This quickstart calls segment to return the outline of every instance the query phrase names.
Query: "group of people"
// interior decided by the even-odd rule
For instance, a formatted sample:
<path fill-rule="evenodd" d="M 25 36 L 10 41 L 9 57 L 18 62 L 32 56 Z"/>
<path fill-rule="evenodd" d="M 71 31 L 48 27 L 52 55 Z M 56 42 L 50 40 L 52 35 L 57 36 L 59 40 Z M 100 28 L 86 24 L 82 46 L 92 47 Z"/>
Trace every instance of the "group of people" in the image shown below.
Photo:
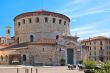
<path fill-rule="evenodd" d="M 72 64 L 68 64 L 68 69 L 76 69 L 78 67 L 79 70 L 81 70 L 85 68 L 85 66 L 81 64 L 76 65 Z"/>
<path fill-rule="evenodd" d="M 76 67 L 76 65 L 68 64 L 68 69 L 75 69 Z"/>

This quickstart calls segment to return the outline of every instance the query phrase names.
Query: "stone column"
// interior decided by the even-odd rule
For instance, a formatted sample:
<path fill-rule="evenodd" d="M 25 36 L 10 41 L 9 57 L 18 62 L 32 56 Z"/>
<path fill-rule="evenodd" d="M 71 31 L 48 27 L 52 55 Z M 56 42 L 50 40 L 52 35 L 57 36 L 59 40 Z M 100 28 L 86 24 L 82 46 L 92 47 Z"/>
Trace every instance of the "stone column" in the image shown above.
<path fill-rule="evenodd" d="M 76 64 L 76 48 L 73 48 L 73 63 Z"/>

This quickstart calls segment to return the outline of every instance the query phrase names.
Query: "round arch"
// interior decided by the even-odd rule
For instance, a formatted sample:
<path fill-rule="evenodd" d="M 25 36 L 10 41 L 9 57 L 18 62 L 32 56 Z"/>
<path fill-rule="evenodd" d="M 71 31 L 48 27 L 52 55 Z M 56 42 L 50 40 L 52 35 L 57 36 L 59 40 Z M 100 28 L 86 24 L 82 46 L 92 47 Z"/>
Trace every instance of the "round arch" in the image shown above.
<path fill-rule="evenodd" d="M 23 55 L 22 59 L 24 60 L 22 61 L 26 61 L 27 58 L 26 55 Z"/>

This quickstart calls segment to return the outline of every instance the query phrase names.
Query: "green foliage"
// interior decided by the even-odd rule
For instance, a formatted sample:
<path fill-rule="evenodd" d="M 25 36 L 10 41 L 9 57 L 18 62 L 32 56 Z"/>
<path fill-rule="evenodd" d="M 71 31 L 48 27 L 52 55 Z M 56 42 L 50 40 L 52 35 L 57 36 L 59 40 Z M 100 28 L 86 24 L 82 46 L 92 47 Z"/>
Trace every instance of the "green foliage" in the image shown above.
<path fill-rule="evenodd" d="M 83 60 L 81 60 L 80 59 L 79 64 L 83 64 Z"/>
<path fill-rule="evenodd" d="M 65 59 L 61 59 L 60 62 L 61 66 L 64 66 L 65 64 Z"/>
<path fill-rule="evenodd" d="M 95 73 L 110 73 L 110 61 L 104 61 L 101 66 L 101 70 L 98 72 Z"/>
<path fill-rule="evenodd" d="M 96 62 L 92 60 L 89 60 L 84 63 L 87 70 L 88 69 L 95 69 L 96 65 Z"/>
<path fill-rule="evenodd" d="M 92 69 L 88 69 L 83 72 L 87 73 L 94 73 L 96 72 Z"/>
<path fill-rule="evenodd" d="M 106 62 L 102 63 L 102 68 L 105 69 L 110 69 L 110 61 L 104 61 Z"/>
<path fill-rule="evenodd" d="M 85 63 L 86 69 L 87 69 L 85 73 L 106 73 L 110 73 L 110 61 L 105 61 L 101 63 L 101 68 L 99 69 L 94 68 L 96 67 L 96 62 L 91 60 L 90 60 L 86 62 Z M 92 70 L 92 71 L 91 72 L 91 70 Z M 93 71 L 94 69 L 94 72 Z"/>

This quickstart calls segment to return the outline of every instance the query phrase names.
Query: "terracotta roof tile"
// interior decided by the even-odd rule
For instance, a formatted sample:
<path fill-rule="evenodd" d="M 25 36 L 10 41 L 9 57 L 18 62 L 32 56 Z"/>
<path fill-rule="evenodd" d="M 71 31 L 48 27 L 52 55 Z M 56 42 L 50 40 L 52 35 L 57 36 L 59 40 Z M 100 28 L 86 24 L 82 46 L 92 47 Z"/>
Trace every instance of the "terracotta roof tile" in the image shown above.
<path fill-rule="evenodd" d="M 40 15 L 50 15 L 55 16 L 66 19 L 66 20 L 70 21 L 69 17 L 66 16 L 62 14 L 54 12 L 50 12 L 45 10 L 41 10 L 39 11 L 35 11 L 31 12 L 23 13 L 15 17 L 14 20 L 15 22 L 18 18 L 19 19 L 23 17 L 31 16 Z"/>
<path fill-rule="evenodd" d="M 109 38 L 102 36 L 98 36 L 96 37 L 95 37 L 87 39 L 81 40 L 81 42 L 85 42 L 97 40 L 110 40 L 110 38 Z"/>

